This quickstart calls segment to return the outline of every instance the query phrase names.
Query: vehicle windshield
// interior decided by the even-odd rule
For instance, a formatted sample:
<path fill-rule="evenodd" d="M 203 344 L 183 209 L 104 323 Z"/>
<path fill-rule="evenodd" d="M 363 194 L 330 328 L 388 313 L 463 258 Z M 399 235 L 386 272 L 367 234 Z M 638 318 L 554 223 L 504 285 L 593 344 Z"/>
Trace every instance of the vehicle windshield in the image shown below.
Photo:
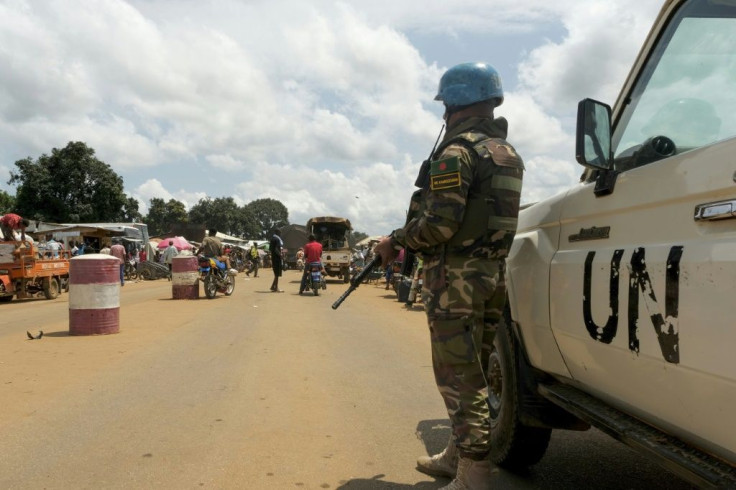
<path fill-rule="evenodd" d="M 736 98 L 725 95 L 731 93 L 736 74 L 736 0 L 687 1 L 676 13 L 658 41 L 645 69 L 637 81 L 616 125 L 612 139 L 615 169 L 622 171 L 732 137 L 736 134 Z"/>
<path fill-rule="evenodd" d="M 323 246 L 323 250 L 337 250 L 348 246 L 347 239 L 347 234 L 349 230 L 345 225 L 332 223 L 319 223 L 312 226 L 312 231 L 315 235 L 315 237 Z"/>

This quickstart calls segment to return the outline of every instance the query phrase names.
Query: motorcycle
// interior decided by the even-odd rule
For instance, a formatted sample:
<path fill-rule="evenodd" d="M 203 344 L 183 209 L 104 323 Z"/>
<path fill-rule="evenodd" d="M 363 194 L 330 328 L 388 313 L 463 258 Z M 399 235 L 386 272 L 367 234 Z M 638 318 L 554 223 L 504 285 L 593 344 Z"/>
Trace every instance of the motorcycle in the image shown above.
<path fill-rule="evenodd" d="M 322 274 L 322 266 L 321 262 L 311 262 L 309 266 L 306 283 L 306 290 L 311 289 L 316 297 L 319 295 L 319 289 L 326 289 L 326 283 Z"/>
<path fill-rule="evenodd" d="M 138 277 L 138 265 L 134 258 L 129 258 L 125 260 L 124 270 L 124 274 L 125 280 L 136 280 Z"/>
<path fill-rule="evenodd" d="M 233 292 L 235 287 L 235 271 L 227 269 L 226 264 L 213 258 L 206 257 L 198 255 L 199 276 L 199 280 L 203 281 L 205 294 L 208 299 L 214 298 L 218 291 L 229 297 Z"/>

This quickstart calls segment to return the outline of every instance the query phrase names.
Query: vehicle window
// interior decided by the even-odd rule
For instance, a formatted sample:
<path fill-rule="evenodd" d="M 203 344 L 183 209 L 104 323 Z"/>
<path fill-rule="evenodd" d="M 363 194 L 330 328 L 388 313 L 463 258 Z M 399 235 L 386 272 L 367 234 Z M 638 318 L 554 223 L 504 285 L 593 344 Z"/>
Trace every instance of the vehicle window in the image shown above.
<path fill-rule="evenodd" d="M 736 134 L 736 118 L 732 117 L 736 109 L 736 98 L 731 95 L 736 73 L 736 0 L 712 0 L 707 2 L 687 2 L 680 8 L 659 40 L 653 53 L 635 86 L 614 130 L 612 142 L 616 169 L 622 171 L 732 137 Z"/>

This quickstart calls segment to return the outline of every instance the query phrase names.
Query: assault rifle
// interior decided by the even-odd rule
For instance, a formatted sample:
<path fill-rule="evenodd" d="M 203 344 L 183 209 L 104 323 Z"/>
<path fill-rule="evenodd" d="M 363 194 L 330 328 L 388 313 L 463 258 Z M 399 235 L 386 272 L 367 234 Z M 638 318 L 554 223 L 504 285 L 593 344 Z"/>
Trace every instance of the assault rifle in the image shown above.
<path fill-rule="evenodd" d="M 376 266 L 380 266 L 381 260 L 379 255 L 375 254 L 374 258 L 365 266 L 361 272 L 357 274 L 351 279 L 349 288 L 332 304 L 332 310 L 337 309 L 340 305 L 360 284 Z M 445 127 L 443 123 L 428 159 L 422 163 L 415 185 L 421 189 L 428 186 L 429 172 L 432 159 Z M 402 268 L 402 274 L 406 275 L 407 269 L 410 271 L 414 255 L 413 251 L 407 249 L 404 264 Z M 407 222 L 413 217 L 411 208 L 407 216 Z M 416 191 L 412 197 L 412 201 L 418 196 L 420 191 Z M 411 266 L 409 263 L 411 258 Z"/>
<path fill-rule="evenodd" d="M 376 267 L 381 266 L 381 257 L 375 253 L 373 259 L 364 266 L 362 270 L 351 279 L 349 288 L 333 303 L 332 308 L 333 310 L 337 309 L 340 305 L 363 281 L 371 272 Z"/>

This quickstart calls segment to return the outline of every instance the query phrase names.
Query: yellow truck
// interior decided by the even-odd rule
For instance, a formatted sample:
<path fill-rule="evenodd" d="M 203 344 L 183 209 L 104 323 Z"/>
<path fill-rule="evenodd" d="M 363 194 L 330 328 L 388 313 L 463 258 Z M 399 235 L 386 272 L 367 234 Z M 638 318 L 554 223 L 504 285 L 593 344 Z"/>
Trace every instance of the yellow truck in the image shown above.
<path fill-rule="evenodd" d="M 349 244 L 350 234 L 353 227 L 348 219 L 340 217 L 324 216 L 309 219 L 306 226 L 307 235 L 314 234 L 316 239 L 323 245 L 322 263 L 327 275 L 331 277 L 341 278 L 345 284 L 350 281 L 350 265 L 352 257 L 352 251 Z"/>

